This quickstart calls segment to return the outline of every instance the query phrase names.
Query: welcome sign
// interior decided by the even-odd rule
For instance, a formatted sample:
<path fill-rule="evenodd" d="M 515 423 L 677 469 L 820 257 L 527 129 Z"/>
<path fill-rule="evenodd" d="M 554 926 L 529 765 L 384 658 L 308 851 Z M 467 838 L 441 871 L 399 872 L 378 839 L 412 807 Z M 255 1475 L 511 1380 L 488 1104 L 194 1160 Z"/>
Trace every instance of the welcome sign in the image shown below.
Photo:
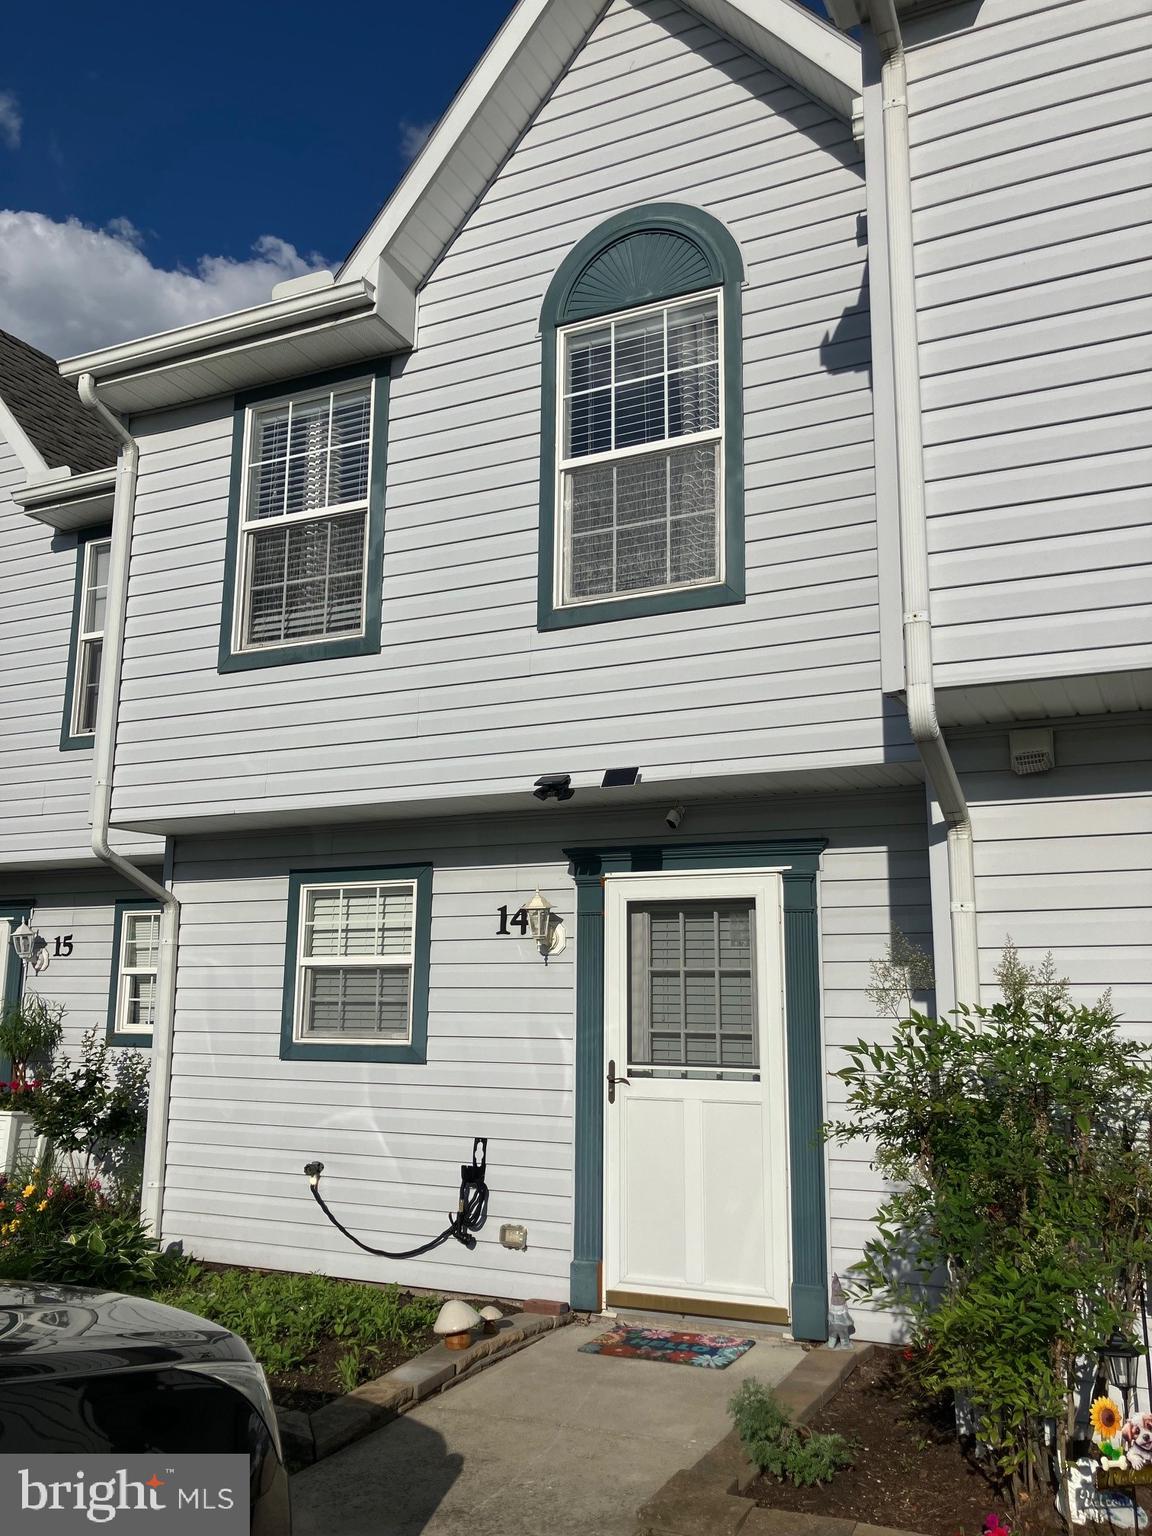
<path fill-rule="evenodd" d="M 245 1454 L 183 1455 L 134 1455 L 2 1454 L 0 1460 L 0 1524 L 6 1536 L 90 1536 L 94 1529 L 109 1530 L 116 1536 L 143 1536 L 149 1532 L 175 1536 L 249 1536 L 249 1459 Z"/>

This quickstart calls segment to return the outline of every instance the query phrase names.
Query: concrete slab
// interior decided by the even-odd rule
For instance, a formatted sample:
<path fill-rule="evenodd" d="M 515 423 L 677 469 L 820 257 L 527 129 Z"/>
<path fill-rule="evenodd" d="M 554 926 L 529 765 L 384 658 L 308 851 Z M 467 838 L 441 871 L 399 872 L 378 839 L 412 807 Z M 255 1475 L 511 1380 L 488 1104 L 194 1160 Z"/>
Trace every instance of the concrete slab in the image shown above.
<path fill-rule="evenodd" d="M 756 1329 L 724 1329 L 759 1338 L 752 1350 L 724 1371 L 582 1354 L 579 1347 L 612 1324 L 599 1319 L 558 1330 L 440 1395 L 430 1397 L 392 1423 L 293 1478 L 294 1536 L 539 1536 L 631 1536 L 638 1508 L 676 1473 L 698 1461 L 728 1430 L 727 1401 L 745 1376 L 776 1384 L 803 1358 L 800 1347 Z"/>

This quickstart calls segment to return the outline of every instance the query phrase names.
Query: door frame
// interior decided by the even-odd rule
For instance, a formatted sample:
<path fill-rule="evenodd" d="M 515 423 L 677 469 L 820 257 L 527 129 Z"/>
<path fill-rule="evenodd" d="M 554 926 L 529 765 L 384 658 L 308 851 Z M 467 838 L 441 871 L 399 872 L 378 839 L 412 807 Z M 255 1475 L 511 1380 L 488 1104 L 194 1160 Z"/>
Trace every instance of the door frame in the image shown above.
<path fill-rule="evenodd" d="M 33 907 L 33 902 L 14 902 L 6 900 L 0 903 L 0 921 L 9 923 L 8 941 L 4 946 L 4 954 L 0 958 L 0 1008 L 6 1008 L 20 1001 L 23 992 L 24 968 L 11 945 L 11 931 L 23 921 L 29 920 Z M 7 1077 L 11 1064 L 0 1055 L 0 1075 Z"/>
<path fill-rule="evenodd" d="M 759 921 L 754 923 L 755 1027 L 759 1048 L 757 1078 L 771 1146 L 769 1162 L 773 1170 L 766 1238 L 781 1240 L 783 1251 L 775 1250 L 768 1265 L 776 1282 L 769 1287 L 774 1300 L 691 1298 L 684 1292 L 685 1305 L 671 1305 L 656 1289 L 629 1304 L 674 1311 L 786 1323 L 788 1311 L 782 1310 L 790 1269 L 789 1195 L 787 1150 L 788 1100 L 784 1029 L 783 906 L 780 865 L 772 868 L 611 873 L 605 876 L 605 1040 L 608 1045 L 612 1019 L 622 1027 L 617 1050 L 622 1072 L 629 1073 L 627 980 L 629 965 L 628 904 L 741 901 L 751 899 L 758 919 L 765 918 L 767 931 L 761 935 Z M 619 1200 L 622 1169 L 613 1160 L 613 1113 L 605 1119 L 604 1262 L 605 1300 L 616 1306 L 635 1293 L 620 1277 L 621 1256 L 616 1250 L 621 1231 L 612 1209 L 614 1195 Z M 769 1086 L 774 1080 L 781 1086 L 778 1101 Z M 623 1131 L 617 1118 L 617 1136 Z"/>
<path fill-rule="evenodd" d="M 604 876 L 611 874 L 703 871 L 736 873 L 771 867 L 780 873 L 783 889 L 784 1004 L 788 1103 L 788 1183 L 790 1194 L 791 1270 L 789 1291 L 791 1330 L 795 1338 L 815 1340 L 827 1337 L 827 1244 L 825 1159 L 819 1130 L 823 1120 L 823 1062 L 817 885 L 819 861 L 828 839 L 807 837 L 564 849 L 576 889 L 576 1022 L 574 1196 L 574 1240 L 571 1267 L 571 1305 L 578 1310 L 599 1311 L 603 1305 L 604 1212 Z"/>

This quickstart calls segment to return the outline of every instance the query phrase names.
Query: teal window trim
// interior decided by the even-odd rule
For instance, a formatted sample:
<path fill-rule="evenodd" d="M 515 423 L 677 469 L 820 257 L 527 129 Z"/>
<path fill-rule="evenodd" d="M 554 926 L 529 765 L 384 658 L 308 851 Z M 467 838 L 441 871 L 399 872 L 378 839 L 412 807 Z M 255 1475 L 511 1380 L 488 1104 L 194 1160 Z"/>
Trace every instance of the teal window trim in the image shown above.
<path fill-rule="evenodd" d="M 289 882 L 280 1055 L 282 1060 L 424 1064 L 427 1058 L 427 1041 L 433 866 L 429 864 L 355 867 L 339 869 L 313 869 L 290 871 Z M 407 1045 L 349 1045 L 296 1040 L 295 1030 L 298 972 L 298 952 L 302 891 L 305 886 L 375 881 L 413 881 L 416 895 L 411 1005 L 411 1037 Z"/>
<path fill-rule="evenodd" d="M 74 713 L 74 694 L 79 657 L 79 639 L 84 590 L 84 570 L 88 543 L 111 537 L 112 529 L 109 523 L 78 530 L 76 537 L 76 563 L 71 621 L 64 694 L 62 722 L 59 745 L 61 750 L 92 750 L 94 743 L 94 734 L 79 735 L 72 732 Z"/>
<path fill-rule="evenodd" d="M 106 1029 L 106 1038 L 109 1044 L 143 1049 L 151 1047 L 153 1040 L 152 1033 L 118 1031 L 122 943 L 125 916 L 130 913 L 144 912 L 161 913 L 160 903 L 142 897 L 117 899 L 115 903 L 112 939 L 112 953 Z M 157 972 L 157 988 L 159 984 L 159 966 Z"/>
<path fill-rule="evenodd" d="M 823 1142 L 823 1078 L 818 921 L 816 883 L 825 839 L 775 840 L 565 849 L 576 888 L 576 1021 L 574 1193 L 574 1237 L 571 1270 L 571 1304 L 575 1310 L 598 1310 L 602 1304 L 605 1067 L 604 1060 L 604 875 L 699 870 L 729 871 L 782 865 L 785 973 L 785 1018 L 789 1112 L 789 1170 L 791 1245 L 790 1319 L 794 1337 L 819 1341 L 827 1337 L 827 1202 Z"/>
<path fill-rule="evenodd" d="M 738 244 L 721 223 L 701 210 L 681 204 L 651 204 L 612 217 L 585 236 L 567 255 L 549 285 L 541 312 L 542 361 L 538 611 L 538 629 L 543 631 L 745 602 L 746 592 L 745 558 L 742 376 L 742 308 L 743 264 Z M 555 602 L 555 563 L 558 511 L 556 504 L 557 459 L 556 408 L 558 333 L 564 326 L 713 288 L 722 291 L 722 360 L 724 395 L 722 536 L 724 549 L 724 581 L 710 585 L 562 606 Z M 678 235 L 693 246 L 700 259 L 685 266 L 679 279 L 654 258 L 646 270 L 642 259 L 622 263 L 628 272 L 613 271 L 614 281 L 597 281 L 594 295 L 580 285 L 591 269 L 623 241 L 646 235 Z"/>
<path fill-rule="evenodd" d="M 389 358 L 323 372 L 242 392 L 235 395 L 224 575 L 217 672 L 222 673 L 373 654 L 380 651 L 383 562 L 384 517 L 391 366 Z M 321 389 L 361 378 L 374 380 L 366 549 L 366 595 L 363 633 L 358 636 L 311 640 L 292 645 L 242 650 L 233 648 L 239 562 L 240 518 L 248 408 L 315 389 Z"/>

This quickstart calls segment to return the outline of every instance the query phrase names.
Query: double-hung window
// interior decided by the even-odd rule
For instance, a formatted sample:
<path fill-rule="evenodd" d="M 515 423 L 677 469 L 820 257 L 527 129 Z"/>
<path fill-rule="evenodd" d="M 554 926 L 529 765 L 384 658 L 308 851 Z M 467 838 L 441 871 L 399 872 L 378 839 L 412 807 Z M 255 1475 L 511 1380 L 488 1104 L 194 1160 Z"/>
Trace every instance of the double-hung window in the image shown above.
<path fill-rule="evenodd" d="M 63 739 L 67 745 L 91 745 L 95 732 L 104 630 L 111 543 L 107 537 L 89 537 L 78 548 L 78 577 L 72 649 L 71 690 Z"/>
<path fill-rule="evenodd" d="M 113 974 L 109 1013 L 108 1034 L 113 1043 L 144 1045 L 151 1043 L 154 1026 L 158 982 L 161 914 L 157 906 L 135 901 L 117 902 L 114 930 Z"/>
<path fill-rule="evenodd" d="M 370 498 L 374 424 L 374 395 L 382 381 L 370 377 L 246 407 L 239 517 L 232 652 L 257 653 L 309 643 L 355 639 L 366 635 L 369 603 Z"/>
<path fill-rule="evenodd" d="M 293 1047 L 286 1055 L 337 1055 L 347 1058 L 422 1060 L 426 1016 L 430 871 L 423 868 L 293 877 L 292 916 L 295 932 L 291 960 L 293 971 L 286 987 L 285 1044 Z"/>
<path fill-rule="evenodd" d="M 561 331 L 560 338 L 558 501 L 562 513 L 557 596 L 565 605 L 716 583 L 724 579 L 721 509 L 723 478 L 723 397 L 720 351 L 722 293 L 718 292 L 646 307 Z"/>
<path fill-rule="evenodd" d="M 538 626 L 542 631 L 745 602 L 741 288 L 745 277 L 739 247 L 724 226 L 702 209 L 657 203 L 612 216 L 572 247 L 552 277 L 541 310 L 542 402 Z"/>

